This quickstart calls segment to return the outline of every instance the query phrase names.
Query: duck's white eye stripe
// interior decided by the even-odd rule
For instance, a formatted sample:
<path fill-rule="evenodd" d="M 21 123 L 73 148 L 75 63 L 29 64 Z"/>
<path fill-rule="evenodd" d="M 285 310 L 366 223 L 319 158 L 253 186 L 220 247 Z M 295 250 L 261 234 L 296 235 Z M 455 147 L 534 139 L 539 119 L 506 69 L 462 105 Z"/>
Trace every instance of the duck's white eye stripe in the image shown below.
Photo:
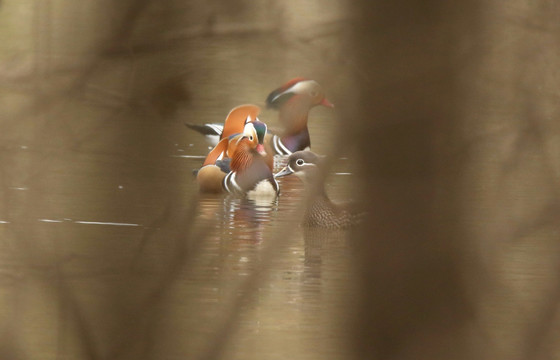
<path fill-rule="evenodd" d="M 311 168 L 309 167 L 317 168 L 317 165 L 312 163 L 306 163 L 302 164 L 298 164 L 298 166 L 301 168 L 299 169 Z"/>
<path fill-rule="evenodd" d="M 282 93 L 292 92 L 299 93 L 305 91 L 305 89 L 311 86 L 313 86 L 314 83 L 317 83 L 313 80 L 306 80 L 298 82 L 291 87 Z"/>

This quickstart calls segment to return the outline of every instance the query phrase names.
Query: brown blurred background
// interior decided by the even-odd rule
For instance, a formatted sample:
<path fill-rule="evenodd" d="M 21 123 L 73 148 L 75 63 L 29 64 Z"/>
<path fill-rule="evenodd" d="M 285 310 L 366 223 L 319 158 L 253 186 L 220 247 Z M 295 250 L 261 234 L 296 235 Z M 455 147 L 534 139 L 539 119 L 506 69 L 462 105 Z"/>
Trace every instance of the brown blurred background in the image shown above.
<path fill-rule="evenodd" d="M 459 5 L 438 1 L 214 1 L 142 0 L 132 1 L 8 0 L 0 2 L 0 144 L 0 355 L 6 359 L 530 359 L 560 358 L 558 310 L 560 261 L 560 145 L 559 104 L 560 32 L 557 2 L 470 2 Z M 302 190 L 286 188 L 277 206 L 258 213 L 233 200 L 199 198 L 191 173 L 209 149 L 202 139 L 184 129 L 183 122 L 221 122 L 232 107 L 245 102 L 262 105 L 269 91 L 297 75 L 318 80 L 336 109 L 313 109 L 309 120 L 314 152 L 335 155 L 328 190 L 335 200 L 365 199 L 371 211 L 367 223 L 348 234 L 306 230 L 294 226 L 292 213 Z M 261 118 L 275 125 L 275 112 L 264 109 Z"/>

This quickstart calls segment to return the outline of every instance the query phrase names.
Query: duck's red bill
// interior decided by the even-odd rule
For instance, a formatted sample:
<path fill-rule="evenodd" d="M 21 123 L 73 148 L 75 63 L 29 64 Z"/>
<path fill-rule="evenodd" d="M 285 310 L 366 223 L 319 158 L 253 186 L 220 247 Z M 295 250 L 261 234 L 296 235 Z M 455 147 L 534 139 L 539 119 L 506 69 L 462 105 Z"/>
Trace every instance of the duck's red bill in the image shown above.
<path fill-rule="evenodd" d="M 330 108 L 334 108 L 334 104 L 333 104 L 325 98 L 323 98 L 320 104 L 322 105 Z"/>

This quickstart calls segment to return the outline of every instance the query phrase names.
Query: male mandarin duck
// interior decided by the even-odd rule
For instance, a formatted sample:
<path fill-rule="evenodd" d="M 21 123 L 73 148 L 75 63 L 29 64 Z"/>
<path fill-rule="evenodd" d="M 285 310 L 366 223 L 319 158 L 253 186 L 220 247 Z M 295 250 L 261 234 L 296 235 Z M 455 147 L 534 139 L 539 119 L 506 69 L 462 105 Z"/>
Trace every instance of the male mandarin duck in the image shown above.
<path fill-rule="evenodd" d="M 243 132 L 245 124 L 259 119 L 257 117 L 261 110 L 257 105 L 245 104 L 246 105 L 241 105 L 234 108 L 229 112 L 224 123 L 225 124 L 207 124 L 201 125 L 185 123 L 186 126 L 206 136 L 207 140 L 211 145 L 215 146 L 223 139 Z"/>
<path fill-rule="evenodd" d="M 279 187 L 272 173 L 271 165 L 265 156 L 263 141 L 266 134 L 266 124 L 259 121 L 254 121 L 243 125 L 243 134 L 232 134 L 224 138 L 210 151 L 197 175 L 197 180 L 201 192 L 217 193 L 225 191 L 230 193 L 245 194 L 253 192 L 278 194 Z M 245 105 L 235 108 L 232 112 L 246 114 L 254 109 L 252 105 Z M 228 115 L 224 129 L 228 129 L 226 134 L 230 134 L 229 130 L 233 129 L 228 122 L 230 118 Z"/>
<path fill-rule="evenodd" d="M 269 159 L 264 152 L 264 147 L 263 143 L 267 128 L 256 130 L 251 129 L 251 127 L 258 128 L 265 124 L 261 122 L 254 122 L 247 125 L 247 129 L 255 135 L 245 135 L 239 141 L 236 149 L 231 159 L 230 167 L 230 171 L 225 177 L 223 183 L 224 188 L 228 193 L 246 194 L 250 196 L 255 195 L 257 196 L 271 194 L 277 195 L 279 192 L 279 186 L 273 175 Z M 257 137 L 257 146 L 252 139 L 255 136 Z"/>
<path fill-rule="evenodd" d="M 310 151 L 297 151 L 289 156 L 286 166 L 275 175 L 276 178 L 293 174 L 299 177 L 304 181 L 306 187 L 311 186 L 321 186 L 317 189 L 317 196 L 313 199 L 304 216 L 303 225 L 311 227 L 340 228 L 347 228 L 358 224 L 365 213 L 349 203 L 341 204 L 335 204 L 327 196 L 324 186 L 320 180 L 323 163 L 323 158 Z"/>
<path fill-rule="evenodd" d="M 265 144 L 267 151 L 270 155 L 288 155 L 295 151 L 302 150 L 310 147 L 310 138 L 307 124 L 309 111 L 314 107 L 320 105 L 333 108 L 335 106 L 326 99 L 323 89 L 316 81 L 302 78 L 295 78 L 270 93 L 266 100 L 267 107 L 277 109 L 279 113 L 279 121 L 284 129 L 280 135 L 268 134 L 265 139 Z M 205 135 L 211 143 L 215 144 L 225 137 L 230 136 L 226 134 L 227 125 L 211 124 L 198 125 L 186 123 L 185 125 Z M 251 122 L 257 119 L 258 111 L 245 118 L 237 118 L 236 125 L 240 121 Z"/>
<path fill-rule="evenodd" d="M 224 152 L 224 158 L 231 158 L 237 145 L 237 141 L 241 135 L 242 136 L 246 126 L 250 123 L 253 124 L 258 136 L 264 139 L 267 134 L 267 126 L 257 118 L 261 110 L 258 106 L 251 104 L 244 104 L 233 108 L 228 114 L 225 120 L 224 125 L 220 125 L 221 129 L 221 135 L 218 143 L 224 141 L 224 142 L 220 147 L 224 146 L 228 149 Z M 257 146 L 257 150 L 261 155 L 265 156 L 271 170 L 273 167 L 273 159 L 271 154 L 266 152 L 263 145 Z"/>
<path fill-rule="evenodd" d="M 279 110 L 279 121 L 283 127 L 283 132 L 279 135 L 270 134 L 269 139 L 266 143 L 270 144 L 275 154 L 288 155 L 296 151 L 303 150 L 310 147 L 311 143 L 307 124 L 309 111 L 314 107 L 320 105 L 332 108 L 334 105 L 327 100 L 321 86 L 315 81 L 302 78 L 295 78 L 270 93 L 266 100 L 267 107 Z"/>

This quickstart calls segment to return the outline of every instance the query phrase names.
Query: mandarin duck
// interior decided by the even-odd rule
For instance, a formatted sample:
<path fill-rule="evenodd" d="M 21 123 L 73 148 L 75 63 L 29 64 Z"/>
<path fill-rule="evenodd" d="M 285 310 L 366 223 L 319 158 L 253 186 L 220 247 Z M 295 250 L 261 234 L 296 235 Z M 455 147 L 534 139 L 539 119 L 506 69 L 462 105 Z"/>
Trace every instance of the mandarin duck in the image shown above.
<path fill-rule="evenodd" d="M 267 107 L 279 110 L 279 121 L 283 128 L 280 134 L 268 134 L 265 139 L 266 152 L 272 155 L 288 155 L 295 151 L 302 150 L 310 147 L 310 138 L 307 124 L 309 111 L 314 107 L 320 105 L 333 108 L 335 106 L 326 99 L 323 89 L 316 81 L 302 78 L 294 78 L 270 93 L 266 99 Z M 215 144 L 226 136 L 227 126 L 219 124 L 208 124 L 200 125 L 185 123 L 186 126 L 206 136 L 210 143 Z M 251 122 L 257 119 L 258 112 L 251 114 L 244 119 L 238 118 L 236 124 L 240 121 Z"/>
<path fill-rule="evenodd" d="M 270 93 L 266 100 L 267 107 L 275 109 L 279 111 L 279 121 L 283 128 L 282 134 L 269 134 L 269 139 L 266 143 L 270 145 L 275 154 L 288 155 L 296 151 L 303 150 L 310 147 L 311 143 L 307 124 L 309 111 L 314 107 L 320 105 L 332 108 L 334 105 L 327 100 L 323 88 L 315 81 L 302 78 L 295 78 Z"/>
<path fill-rule="evenodd" d="M 257 117 L 261 110 L 258 106 L 251 104 L 244 104 L 233 108 L 228 114 L 224 122 L 224 125 L 220 125 L 221 131 L 221 135 L 219 142 L 224 142 L 218 147 L 226 149 L 223 155 L 224 159 L 231 159 L 237 145 L 237 140 L 242 136 L 247 124 L 252 123 L 259 137 L 265 138 L 267 133 L 267 126 L 263 123 Z M 272 171 L 273 165 L 273 159 L 272 154 L 266 152 L 264 148 L 263 144 L 257 145 L 257 151 L 266 157 L 266 161 Z M 219 146 L 218 142 L 215 146 Z"/>
<path fill-rule="evenodd" d="M 297 151 L 289 156 L 286 166 L 275 175 L 276 178 L 294 174 L 304 181 L 305 187 L 314 186 L 318 186 L 316 195 L 312 200 L 307 209 L 303 221 L 303 225 L 311 227 L 338 228 L 347 228 L 358 224 L 366 213 L 358 210 L 355 205 L 350 203 L 338 204 L 333 203 L 327 195 L 323 183 L 319 180 L 322 175 L 323 158 L 310 151 Z"/>
<path fill-rule="evenodd" d="M 279 186 L 273 175 L 270 165 L 263 154 L 263 143 L 266 132 L 266 125 L 260 121 L 245 124 L 243 134 L 236 134 L 223 139 L 210 151 L 197 175 L 197 181 L 201 192 L 210 193 L 219 193 L 224 192 L 241 195 L 272 195 L 276 196 L 279 192 Z"/>
<path fill-rule="evenodd" d="M 261 109 L 256 105 L 246 104 L 244 105 L 240 105 L 232 109 L 228 114 L 224 123 L 225 124 L 208 124 L 200 125 L 188 123 L 185 123 L 186 126 L 206 136 L 208 142 L 213 146 L 215 146 L 223 139 L 242 132 L 245 124 L 259 119 L 257 117 Z"/>

